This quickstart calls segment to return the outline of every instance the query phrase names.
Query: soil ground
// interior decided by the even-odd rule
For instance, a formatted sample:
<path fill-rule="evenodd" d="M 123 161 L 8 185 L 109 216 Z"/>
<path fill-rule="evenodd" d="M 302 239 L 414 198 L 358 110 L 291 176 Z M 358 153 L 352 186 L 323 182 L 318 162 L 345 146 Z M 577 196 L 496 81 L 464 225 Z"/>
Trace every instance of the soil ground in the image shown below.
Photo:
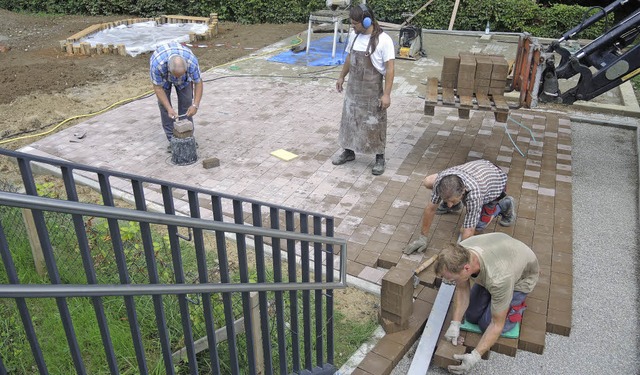
<path fill-rule="evenodd" d="M 143 54 L 136 57 L 103 55 L 97 56 L 70 56 L 60 51 L 59 42 L 93 24 L 130 18 L 124 15 L 97 17 L 58 15 L 22 14 L 0 9 L 0 45 L 11 47 L 7 52 L 0 52 L 0 108 L 0 141 L 22 137 L 26 138 L 0 144 L 0 148 L 17 149 L 35 141 L 40 137 L 34 135 L 48 132 L 58 123 L 68 118 L 101 110 L 119 101 L 140 95 L 152 89 L 149 77 L 149 54 Z M 235 60 L 256 50 L 306 31 L 307 24 L 268 24 L 246 25 L 221 22 L 218 36 L 210 40 L 197 43 L 207 47 L 193 49 L 199 60 L 202 71 Z M 351 288 L 336 293 L 336 306 L 349 319 L 375 319 L 378 298 Z M 0 161 L 0 176 L 11 179 L 16 172 L 14 166 Z M 74 124 L 70 122 L 55 130 Z"/>

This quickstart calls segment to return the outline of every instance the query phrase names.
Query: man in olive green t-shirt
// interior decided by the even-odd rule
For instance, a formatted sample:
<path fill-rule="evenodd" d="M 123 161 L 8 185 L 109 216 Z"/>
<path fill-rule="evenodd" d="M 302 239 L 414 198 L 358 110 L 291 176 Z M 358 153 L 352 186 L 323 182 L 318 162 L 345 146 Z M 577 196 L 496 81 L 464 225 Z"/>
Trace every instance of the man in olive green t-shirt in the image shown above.
<path fill-rule="evenodd" d="M 454 373 L 463 373 L 471 369 L 486 351 L 490 349 L 502 333 L 509 331 L 522 317 L 522 313 L 526 307 L 525 298 L 534 288 L 538 280 L 539 268 L 537 257 L 527 245 L 503 233 L 489 233 L 471 237 L 457 244 L 450 244 L 441 251 L 435 263 L 435 271 L 445 284 L 455 284 L 456 288 L 454 299 L 453 319 L 444 337 L 455 345 L 461 342 L 459 334 L 462 318 L 479 326 L 484 333 L 476 348 L 469 354 L 453 356 L 463 362 L 458 366 L 449 366 L 449 370 Z"/>

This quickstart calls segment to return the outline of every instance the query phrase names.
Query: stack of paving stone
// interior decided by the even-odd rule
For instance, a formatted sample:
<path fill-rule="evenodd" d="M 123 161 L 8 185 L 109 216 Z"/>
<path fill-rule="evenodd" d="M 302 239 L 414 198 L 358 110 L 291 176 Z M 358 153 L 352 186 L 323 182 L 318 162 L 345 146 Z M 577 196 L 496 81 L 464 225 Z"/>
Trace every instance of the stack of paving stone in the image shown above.
<path fill-rule="evenodd" d="M 427 94 L 425 98 L 425 104 L 424 113 L 428 115 L 434 115 L 435 106 L 440 105 L 457 107 L 460 118 L 468 119 L 470 109 L 489 110 L 494 110 L 496 121 L 505 122 L 508 116 L 509 108 L 503 96 L 507 82 L 508 70 L 508 64 L 504 56 L 497 55 L 474 54 L 461 51 L 456 57 L 444 56 L 443 66 L 440 79 L 441 91 L 441 99 L 438 93 L 438 78 L 432 77 L 427 79 Z"/>

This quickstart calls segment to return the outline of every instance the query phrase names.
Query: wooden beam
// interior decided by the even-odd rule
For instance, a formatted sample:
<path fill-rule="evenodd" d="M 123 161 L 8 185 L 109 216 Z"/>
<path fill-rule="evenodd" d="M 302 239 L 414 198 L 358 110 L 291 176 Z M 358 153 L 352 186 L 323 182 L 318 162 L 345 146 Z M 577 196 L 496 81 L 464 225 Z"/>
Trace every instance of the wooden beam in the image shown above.
<path fill-rule="evenodd" d="M 405 26 L 406 25 L 415 17 L 421 12 L 430 4 L 435 0 L 430 0 L 426 3 L 420 8 L 415 12 L 401 24 L 401 26 Z"/>
<path fill-rule="evenodd" d="M 457 13 L 460 0 L 456 0 L 454 6 L 448 29 L 449 31 L 453 30 L 453 26 L 456 18 Z"/>

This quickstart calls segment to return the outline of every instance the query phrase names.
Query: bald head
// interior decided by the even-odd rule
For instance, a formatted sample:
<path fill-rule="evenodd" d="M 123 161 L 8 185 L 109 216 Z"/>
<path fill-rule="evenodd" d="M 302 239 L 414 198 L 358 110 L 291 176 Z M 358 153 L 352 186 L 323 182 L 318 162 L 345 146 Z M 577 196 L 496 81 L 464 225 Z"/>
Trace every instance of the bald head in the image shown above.
<path fill-rule="evenodd" d="M 184 58 L 180 55 L 174 54 L 169 57 L 168 64 L 168 70 L 173 76 L 178 77 L 184 75 L 187 69 L 186 62 Z"/>

